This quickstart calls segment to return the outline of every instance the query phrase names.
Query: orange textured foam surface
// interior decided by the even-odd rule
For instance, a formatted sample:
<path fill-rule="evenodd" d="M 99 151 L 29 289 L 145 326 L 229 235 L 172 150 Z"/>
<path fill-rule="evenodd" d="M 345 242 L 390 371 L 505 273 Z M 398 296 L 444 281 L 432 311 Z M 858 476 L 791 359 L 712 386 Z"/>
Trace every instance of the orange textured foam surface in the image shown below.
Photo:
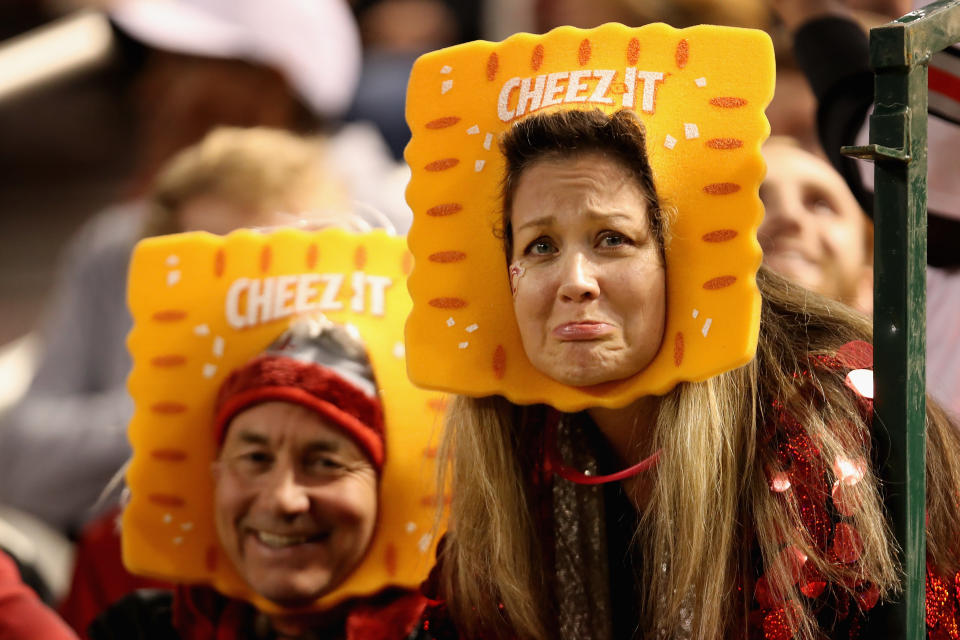
<path fill-rule="evenodd" d="M 212 423 L 215 394 L 225 376 L 269 345 L 298 313 L 319 307 L 334 321 L 355 325 L 368 348 L 385 409 L 387 460 L 381 480 L 380 507 L 375 537 L 362 563 L 341 586 L 313 605 L 322 610 L 350 597 L 371 594 L 387 586 L 417 587 L 432 566 L 435 543 L 432 534 L 435 513 L 434 458 L 445 400 L 441 394 L 415 389 L 407 379 L 402 331 L 411 303 L 403 282 L 412 262 L 403 240 L 380 232 L 358 235 L 336 230 L 313 232 L 287 230 L 265 234 L 241 230 L 223 238 L 200 232 L 143 240 L 135 249 L 130 269 L 128 301 L 135 322 L 127 341 L 135 363 L 127 384 L 136 405 L 128 433 L 135 453 L 126 475 L 132 498 L 123 514 L 123 552 L 125 564 L 132 572 L 178 582 L 209 584 L 225 594 L 250 600 L 266 611 L 277 607 L 255 595 L 239 577 L 219 546 L 212 517 L 213 478 L 209 468 L 216 454 Z M 250 283 L 258 281 L 264 290 L 269 279 L 274 291 L 269 305 L 250 305 Z"/>
<path fill-rule="evenodd" d="M 416 263 L 408 283 L 414 306 L 406 327 L 409 373 L 414 382 L 425 387 L 475 396 L 501 394 L 520 404 L 545 402 L 568 412 L 591 406 L 623 406 L 640 395 L 665 392 L 683 380 L 701 380 L 748 362 L 755 352 L 760 302 L 754 278 L 762 256 L 754 234 L 763 214 L 757 191 L 765 170 L 759 148 L 770 129 L 763 111 L 772 96 L 775 76 L 772 44 L 764 32 L 706 25 L 680 30 L 659 23 L 636 28 L 609 24 L 590 30 L 562 27 L 541 36 L 520 33 L 502 42 L 474 42 L 426 54 L 416 61 L 408 88 L 407 119 L 413 135 L 404 155 L 413 172 L 406 197 L 415 215 L 408 242 Z M 513 122 L 534 111 L 572 108 L 634 109 L 646 127 L 648 152 L 662 202 L 677 211 L 667 254 L 668 309 L 663 344 L 652 365 L 632 378 L 591 388 L 573 388 L 554 382 L 533 369 L 523 351 L 513 315 L 505 258 L 496 231 L 500 214 L 500 186 L 505 166 L 497 145 L 500 135 Z"/>

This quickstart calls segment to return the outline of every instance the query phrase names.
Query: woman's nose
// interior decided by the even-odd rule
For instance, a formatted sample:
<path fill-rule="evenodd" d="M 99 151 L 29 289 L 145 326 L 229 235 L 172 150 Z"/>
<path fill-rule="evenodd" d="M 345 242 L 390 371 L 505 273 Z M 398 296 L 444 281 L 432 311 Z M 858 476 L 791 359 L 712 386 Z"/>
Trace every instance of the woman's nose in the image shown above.
<path fill-rule="evenodd" d="M 561 279 L 558 289 L 558 297 L 564 301 L 578 302 L 595 299 L 599 296 L 599 285 L 594 273 L 596 266 L 581 252 L 577 252 L 568 255 L 560 264 L 561 272 Z"/>

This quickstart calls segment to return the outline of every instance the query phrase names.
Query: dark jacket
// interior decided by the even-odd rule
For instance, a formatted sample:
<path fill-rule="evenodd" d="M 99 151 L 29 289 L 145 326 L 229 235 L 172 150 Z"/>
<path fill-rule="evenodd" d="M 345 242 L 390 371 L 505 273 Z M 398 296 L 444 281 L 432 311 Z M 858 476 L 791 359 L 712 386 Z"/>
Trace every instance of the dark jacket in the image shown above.
<path fill-rule="evenodd" d="M 179 587 L 173 592 L 162 590 L 140 590 L 121 599 L 91 624 L 87 634 L 93 640 L 269 640 L 276 637 L 263 617 L 248 603 L 228 598 L 206 587 Z M 424 640 L 416 626 L 427 601 L 419 593 L 398 589 L 389 589 L 369 598 L 348 601 L 330 614 L 331 626 L 317 631 L 311 638 L 342 638 L 346 640 Z"/>

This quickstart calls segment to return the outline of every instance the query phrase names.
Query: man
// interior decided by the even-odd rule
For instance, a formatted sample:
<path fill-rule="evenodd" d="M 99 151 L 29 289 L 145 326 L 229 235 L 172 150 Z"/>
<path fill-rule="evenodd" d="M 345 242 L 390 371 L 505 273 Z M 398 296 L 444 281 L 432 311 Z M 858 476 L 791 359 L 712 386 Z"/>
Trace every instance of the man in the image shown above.
<path fill-rule="evenodd" d="M 867 314 L 873 311 L 873 226 L 840 175 L 824 160 L 799 148 L 788 139 L 774 137 L 767 142 L 763 151 L 769 170 L 759 193 L 767 211 L 758 231 L 758 239 L 764 251 L 764 262 L 779 273 L 813 291 L 841 301 Z M 960 416 L 960 369 L 956 365 L 956 353 L 960 335 L 952 308 L 955 303 L 954 290 L 957 286 L 956 270 L 943 270 L 930 267 L 927 271 L 927 390 L 955 416 Z"/>
<path fill-rule="evenodd" d="M 379 475 L 385 460 L 383 411 L 365 348 L 345 328 L 322 319 L 300 319 L 265 352 L 231 373 L 221 386 L 210 436 L 220 444 L 213 470 L 215 481 L 213 508 L 217 535 L 224 553 L 247 586 L 270 605 L 260 608 L 219 594 L 206 587 L 180 587 L 175 594 L 138 593 L 124 599 L 91 625 L 90 638 L 344 638 L 350 640 L 391 640 L 409 637 L 426 601 L 417 592 L 392 588 L 370 597 L 351 599 L 325 611 L 310 610 L 317 600 L 340 585 L 364 557 L 374 533 L 378 512 Z"/>
<path fill-rule="evenodd" d="M 813 291 L 845 303 L 867 314 L 872 313 L 872 234 L 872 226 L 842 178 L 827 162 L 801 148 L 789 138 L 773 137 L 762 148 L 768 171 L 759 193 L 766 210 L 764 219 L 758 230 L 758 239 L 764 252 L 764 262 L 779 273 Z"/>

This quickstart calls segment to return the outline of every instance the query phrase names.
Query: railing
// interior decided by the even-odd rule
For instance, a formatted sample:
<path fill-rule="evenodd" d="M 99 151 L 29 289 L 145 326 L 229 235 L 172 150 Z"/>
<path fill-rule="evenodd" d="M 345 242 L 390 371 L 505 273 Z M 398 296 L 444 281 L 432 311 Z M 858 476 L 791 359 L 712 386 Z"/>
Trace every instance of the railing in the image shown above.
<path fill-rule="evenodd" d="M 843 148 L 846 155 L 872 159 L 875 164 L 875 257 L 874 261 L 875 433 L 883 434 L 876 443 L 888 509 L 902 554 L 905 577 L 903 599 L 877 611 L 887 638 L 923 639 L 926 633 L 924 600 L 925 594 L 925 340 L 927 219 L 926 214 L 928 63 L 933 54 L 960 40 L 960 0 L 942 0 L 873 30 L 870 36 L 871 64 L 876 74 L 874 111 L 870 121 L 870 145 Z"/>

